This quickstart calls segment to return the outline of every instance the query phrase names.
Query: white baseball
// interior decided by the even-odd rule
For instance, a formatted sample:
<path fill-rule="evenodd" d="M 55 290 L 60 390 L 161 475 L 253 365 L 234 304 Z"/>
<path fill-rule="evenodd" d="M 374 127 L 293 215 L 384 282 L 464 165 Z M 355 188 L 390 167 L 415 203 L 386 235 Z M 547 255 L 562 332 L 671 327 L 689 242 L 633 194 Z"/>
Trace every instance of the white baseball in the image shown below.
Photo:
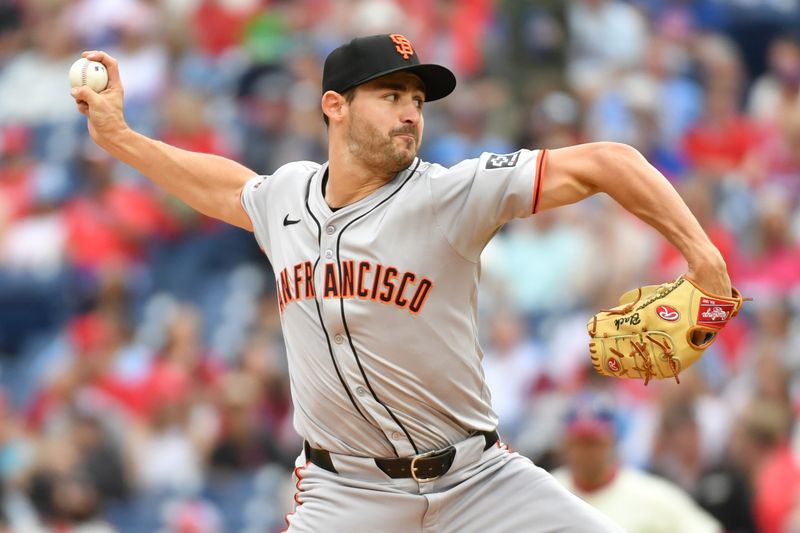
<path fill-rule="evenodd" d="M 69 76 L 71 87 L 87 86 L 96 92 L 101 92 L 106 88 L 108 81 L 108 74 L 106 68 L 102 63 L 82 58 L 73 63 L 69 72 Z"/>

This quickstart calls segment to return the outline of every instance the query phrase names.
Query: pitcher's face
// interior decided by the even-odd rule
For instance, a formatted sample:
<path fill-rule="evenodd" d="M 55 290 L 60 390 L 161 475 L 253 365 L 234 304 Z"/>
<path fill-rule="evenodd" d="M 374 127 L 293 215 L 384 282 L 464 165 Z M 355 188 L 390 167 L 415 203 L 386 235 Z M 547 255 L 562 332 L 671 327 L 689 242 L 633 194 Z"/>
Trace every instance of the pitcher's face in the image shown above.
<path fill-rule="evenodd" d="M 349 104 L 347 128 L 347 143 L 349 151 L 368 166 L 395 173 L 407 168 L 416 156 L 421 143 L 424 125 L 422 110 L 425 97 L 424 87 L 421 81 L 416 75 L 406 72 L 400 72 L 381 77 L 357 87 L 355 96 Z"/>

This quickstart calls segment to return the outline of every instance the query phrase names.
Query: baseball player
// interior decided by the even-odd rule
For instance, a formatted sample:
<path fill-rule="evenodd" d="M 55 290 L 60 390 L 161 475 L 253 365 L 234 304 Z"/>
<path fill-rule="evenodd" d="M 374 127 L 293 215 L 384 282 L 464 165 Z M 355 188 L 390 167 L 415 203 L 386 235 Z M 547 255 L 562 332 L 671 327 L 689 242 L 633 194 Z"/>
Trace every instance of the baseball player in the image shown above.
<path fill-rule="evenodd" d="M 416 157 L 424 132 L 423 106 L 452 92 L 457 82 L 451 71 L 439 65 L 421 63 L 411 41 L 399 34 L 360 37 L 332 51 L 324 63 L 321 106 L 329 132 L 329 160 L 325 163 L 293 162 L 264 177 L 224 157 L 185 151 L 133 132 L 123 120 L 123 91 L 116 60 L 101 51 L 83 55 L 106 64 L 110 86 L 100 94 L 83 87 L 72 91 L 94 140 L 115 157 L 133 167 L 202 213 L 252 231 L 275 271 L 283 332 L 287 348 L 296 429 L 306 442 L 297 460 L 295 510 L 287 518 L 289 531 L 469 532 L 591 532 L 620 531 L 607 518 L 561 487 L 550 475 L 501 443 L 495 430 L 497 421 L 483 376 L 477 332 L 476 300 L 481 250 L 504 223 L 604 192 L 659 231 L 685 254 L 694 281 L 723 295 L 731 292 L 724 261 L 673 188 L 638 152 L 622 144 L 588 144 L 550 151 L 522 149 L 510 154 L 485 154 L 447 169 Z"/>
<path fill-rule="evenodd" d="M 722 531 L 720 524 L 679 487 L 664 479 L 619 463 L 615 452 L 617 433 L 615 414 L 606 397 L 588 395 L 577 400 L 569 410 L 565 418 L 563 439 L 561 448 L 566 464 L 553 472 L 554 477 L 568 489 L 624 527 L 626 533 L 668 533 L 681 532 L 704 533 L 718 533 Z"/>

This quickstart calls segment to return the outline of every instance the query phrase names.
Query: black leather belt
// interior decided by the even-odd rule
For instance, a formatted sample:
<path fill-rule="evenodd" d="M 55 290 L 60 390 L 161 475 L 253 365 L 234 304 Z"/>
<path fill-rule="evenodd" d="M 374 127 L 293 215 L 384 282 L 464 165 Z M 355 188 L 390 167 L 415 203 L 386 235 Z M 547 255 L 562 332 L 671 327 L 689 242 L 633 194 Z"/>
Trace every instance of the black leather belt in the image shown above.
<path fill-rule="evenodd" d="M 411 457 L 399 458 L 374 458 L 375 465 L 390 477 L 395 479 L 402 478 L 412 478 L 418 481 L 429 481 L 445 474 L 453 464 L 456 451 L 454 446 L 450 446 L 441 450 L 436 450 Z M 317 466 L 333 473 L 337 473 L 328 451 L 314 448 L 305 441 L 304 446 L 306 458 Z M 478 432 L 474 435 L 482 435 L 485 440 L 484 452 L 499 440 L 499 434 L 495 431 L 488 432 Z"/>

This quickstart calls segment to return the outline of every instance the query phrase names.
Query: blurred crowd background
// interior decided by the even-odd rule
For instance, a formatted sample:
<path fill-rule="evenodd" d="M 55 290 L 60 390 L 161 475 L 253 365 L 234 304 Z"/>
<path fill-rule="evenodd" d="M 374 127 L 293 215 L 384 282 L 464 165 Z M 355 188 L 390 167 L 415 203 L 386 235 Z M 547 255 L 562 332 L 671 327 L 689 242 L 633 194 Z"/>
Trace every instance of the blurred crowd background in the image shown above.
<path fill-rule="evenodd" d="M 796 0 L 341 0 L 0 0 L 0 524 L 9 531 L 279 531 L 291 501 L 290 469 L 302 443 L 294 431 L 273 273 L 250 234 L 198 215 L 95 147 L 69 93 L 67 71 L 82 50 L 106 49 L 120 61 L 128 121 L 135 129 L 186 149 L 225 154 L 266 175 L 293 159 L 326 160 L 326 137 L 319 107 L 321 64 L 328 51 L 355 35 L 398 31 L 410 37 L 424 60 L 449 65 L 460 79 L 451 97 L 427 107 L 422 158 L 447 165 L 481 154 L 600 140 L 627 142 L 640 150 L 680 191 L 726 259 L 735 285 L 753 300 L 680 382 L 636 383 L 597 377 L 588 365 L 586 319 L 630 287 L 673 279 L 687 268 L 679 253 L 652 230 L 603 197 L 509 224 L 485 249 L 480 299 L 485 368 L 504 441 L 548 469 L 561 465 L 564 416 L 577 397 L 597 394 L 613 405 L 618 461 L 666 477 L 716 516 L 729 532 L 790 533 L 800 526 L 800 314 L 800 2 Z"/>

